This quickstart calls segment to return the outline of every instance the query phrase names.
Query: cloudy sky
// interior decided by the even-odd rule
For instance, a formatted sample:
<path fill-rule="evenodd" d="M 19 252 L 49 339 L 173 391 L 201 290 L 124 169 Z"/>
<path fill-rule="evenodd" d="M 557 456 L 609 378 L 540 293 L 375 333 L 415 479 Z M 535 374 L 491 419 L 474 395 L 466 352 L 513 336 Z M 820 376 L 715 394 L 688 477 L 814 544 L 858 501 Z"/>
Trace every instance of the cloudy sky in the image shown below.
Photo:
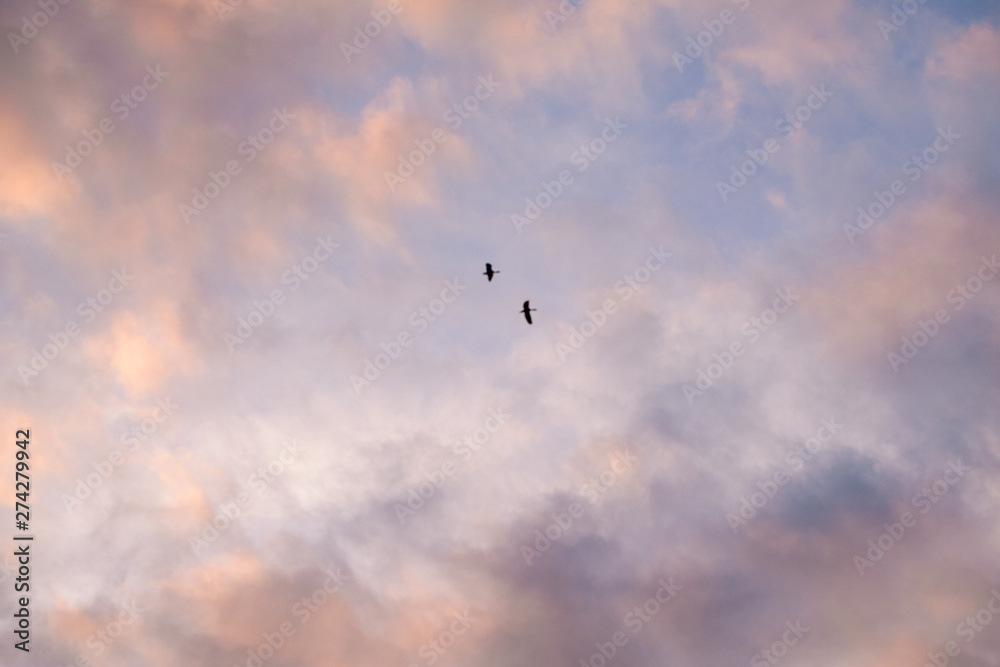
<path fill-rule="evenodd" d="M 1000 422 L 999 413 L 1000 9 L 994 1 L 834 0 L 493 0 L 12 0 L 0 10 L 0 330 L 6 555 L 2 561 L 3 665 L 326 667 L 720 666 L 895 667 L 1000 665 Z M 30 653 L 15 649 L 17 546 L 30 542 Z M 29 429 L 30 525 L 15 528 L 16 430 Z M 530 327 L 519 312 L 526 298 L 536 310 Z"/>

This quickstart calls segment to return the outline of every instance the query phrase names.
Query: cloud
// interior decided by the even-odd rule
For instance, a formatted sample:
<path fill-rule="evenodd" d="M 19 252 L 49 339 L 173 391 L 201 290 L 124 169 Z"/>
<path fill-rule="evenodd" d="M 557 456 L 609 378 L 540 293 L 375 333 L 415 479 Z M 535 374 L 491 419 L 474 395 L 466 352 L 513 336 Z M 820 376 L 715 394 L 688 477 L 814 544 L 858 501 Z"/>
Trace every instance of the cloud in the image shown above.
<path fill-rule="evenodd" d="M 996 11 L 963 19 L 927 5 L 886 41 L 875 24 L 892 8 L 852 4 L 640 2 L 587 1 L 551 26 L 560 4 L 407 2 L 349 62 L 341 47 L 390 3 L 286 3 L 245 0 L 220 16 L 214 1 L 69 2 L 22 50 L 4 52 L 0 114 L 1 347 L 7 354 L 5 424 L 31 429 L 33 659 L 52 664 L 249 664 L 447 664 L 745 664 L 771 650 L 797 620 L 810 629 L 787 649 L 789 664 L 922 664 L 985 604 L 995 583 L 998 429 L 993 403 L 998 341 L 996 283 L 985 279 L 959 310 L 949 296 L 996 253 Z M 772 136 L 781 147 L 725 202 L 715 184 Z M 678 72 L 673 55 L 727 8 L 735 18 L 696 61 Z M 574 179 L 520 234 L 510 222 L 565 169 Z M 823 84 L 834 96 L 787 137 L 775 125 Z M 106 117 L 115 126 L 61 181 L 53 168 Z M 122 119 L 112 107 L 158 65 L 170 74 Z M 942 309 L 950 316 L 899 369 L 887 359 Z M 100 655 L 90 637 L 112 625 L 133 598 L 143 611 Z M 963 660 L 990 663 L 1000 648 L 985 630 L 960 643 Z M 460 445 L 483 429 L 491 409 L 511 415 L 466 461 Z M 454 126 L 445 114 L 475 95 L 483 76 L 501 84 Z M 949 127 L 960 137 L 923 169 L 913 163 Z M 672 576 L 684 585 L 663 609 L 638 612 Z M 852 240 L 844 230 L 875 202 L 885 211 Z M 844 426 L 816 452 L 803 453 L 829 419 Z M 597 143 L 608 117 L 627 125 L 618 141 Z M 38 353 L 46 367 L 26 384 L 18 370 Z M 671 258 L 639 280 L 652 248 Z M 122 267 L 136 279 L 117 292 L 108 283 Z M 955 460 L 969 471 L 936 492 Z M 179 405 L 166 421 L 155 420 L 157 400 Z M 530 327 L 517 311 L 526 298 L 538 309 Z M 861 574 L 855 560 L 890 539 Z M 91 491 L 72 515 L 65 504 L 82 487 Z M 19 30 L 21 13 L 3 10 L 6 29 Z M 51 354 L 70 321 L 81 331 Z M 326 240 L 340 245 L 323 260 L 314 251 Z M 501 271 L 491 283 L 480 275 L 487 260 Z M 584 341 L 563 359 L 558 350 L 577 335 Z M 292 441 L 303 448 L 290 462 L 279 459 Z M 331 567 L 351 577 L 332 591 Z M 629 640 L 603 658 L 617 631 Z M 781 291 L 798 296 L 778 314 Z M 917 520 L 897 539 L 906 511 Z M 225 336 L 249 327 L 235 347 Z M 143 433 L 133 452 L 122 438 Z"/>

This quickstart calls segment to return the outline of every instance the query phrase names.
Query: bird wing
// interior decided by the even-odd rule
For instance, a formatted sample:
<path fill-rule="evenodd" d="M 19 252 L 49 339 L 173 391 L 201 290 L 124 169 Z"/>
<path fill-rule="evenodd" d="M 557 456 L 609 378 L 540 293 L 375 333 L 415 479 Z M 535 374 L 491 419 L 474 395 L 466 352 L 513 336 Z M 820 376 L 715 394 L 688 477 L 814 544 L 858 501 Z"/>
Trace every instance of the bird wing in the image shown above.
<path fill-rule="evenodd" d="M 529 309 L 529 301 L 525 301 L 523 305 L 523 309 L 524 311 L 528 311 Z"/>
<path fill-rule="evenodd" d="M 526 310 L 525 309 L 524 314 L 526 319 L 529 325 L 532 324 L 532 319 L 530 313 L 530 311 Z"/>

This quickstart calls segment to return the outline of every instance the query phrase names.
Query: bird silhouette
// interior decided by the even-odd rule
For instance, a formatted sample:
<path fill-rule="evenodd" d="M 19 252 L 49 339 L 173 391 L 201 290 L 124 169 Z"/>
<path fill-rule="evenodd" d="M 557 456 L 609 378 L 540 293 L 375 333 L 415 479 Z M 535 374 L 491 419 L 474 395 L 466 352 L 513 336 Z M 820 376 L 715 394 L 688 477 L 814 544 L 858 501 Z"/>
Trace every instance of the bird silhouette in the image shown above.
<path fill-rule="evenodd" d="M 528 324 L 531 325 L 532 323 L 532 319 L 530 313 L 532 311 L 537 311 L 537 309 L 529 308 L 529 301 L 525 301 L 523 305 L 523 309 L 522 311 L 526 319 Z"/>
<path fill-rule="evenodd" d="M 486 263 L 486 270 L 483 275 L 485 275 L 488 277 L 488 281 L 492 281 L 493 275 L 501 272 L 499 271 L 494 271 L 492 267 L 491 263 Z"/>

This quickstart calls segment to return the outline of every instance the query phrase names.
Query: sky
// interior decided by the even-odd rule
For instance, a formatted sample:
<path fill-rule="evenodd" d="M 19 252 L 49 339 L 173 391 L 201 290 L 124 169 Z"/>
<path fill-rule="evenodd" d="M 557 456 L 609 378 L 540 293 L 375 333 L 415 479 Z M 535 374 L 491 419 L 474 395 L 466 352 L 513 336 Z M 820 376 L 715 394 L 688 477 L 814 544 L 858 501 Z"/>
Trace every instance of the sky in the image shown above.
<path fill-rule="evenodd" d="M 528 664 L 587 666 L 987 667 L 1000 665 L 1000 419 L 997 412 L 1000 308 L 1000 9 L 994 1 L 776 0 L 299 0 L 12 0 L 0 9 L 0 364 L 5 556 L 0 559 L 3 666 L 518 667 Z"/>

